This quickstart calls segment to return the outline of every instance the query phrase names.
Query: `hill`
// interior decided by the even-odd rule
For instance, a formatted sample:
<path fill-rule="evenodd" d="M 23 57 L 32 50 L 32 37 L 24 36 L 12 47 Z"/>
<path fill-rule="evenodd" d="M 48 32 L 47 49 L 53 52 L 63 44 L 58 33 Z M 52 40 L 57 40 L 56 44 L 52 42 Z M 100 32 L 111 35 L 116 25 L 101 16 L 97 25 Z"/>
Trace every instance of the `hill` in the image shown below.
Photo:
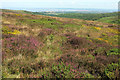
<path fill-rule="evenodd" d="M 118 16 L 118 12 L 115 12 L 111 13 L 63 13 L 55 15 L 53 14 L 49 14 L 47 15 L 60 17 L 71 18 L 81 19 L 88 20 L 99 21 L 108 23 L 119 24 Z M 105 18 L 106 18 L 106 19 L 105 20 Z M 106 20 L 107 20 L 107 21 L 106 22 Z M 109 20 L 111 21 L 108 21 Z"/>
<path fill-rule="evenodd" d="M 118 49 L 118 36 L 119 32 L 118 29 L 118 25 L 109 23 L 104 23 L 95 21 L 91 21 L 79 19 L 64 18 L 49 16 L 39 15 L 35 15 L 31 13 L 24 11 L 17 12 L 12 10 L 3 10 L 2 15 L 2 70 L 3 74 L 2 77 L 5 78 L 108 78 L 106 79 L 118 78 L 120 77 L 119 73 L 120 65 L 120 53 Z"/>
<path fill-rule="evenodd" d="M 98 21 L 108 23 L 119 24 L 120 23 L 120 19 L 118 19 L 118 16 L 114 16 L 112 17 L 104 17 L 100 19 L 96 20 Z"/>
<path fill-rule="evenodd" d="M 60 17 L 67 18 L 80 19 L 87 20 L 98 21 L 107 23 L 118 24 L 120 23 L 118 17 L 118 12 L 106 13 L 98 13 L 92 12 L 94 13 L 90 12 L 86 13 L 88 12 L 81 12 L 81 13 L 76 11 L 72 12 L 71 11 L 65 12 L 59 12 L 61 11 L 55 12 L 33 12 L 22 10 L 10 10 L 2 9 L 3 12 L 7 12 L 20 13 L 28 14 L 39 15 L 51 16 Z"/>

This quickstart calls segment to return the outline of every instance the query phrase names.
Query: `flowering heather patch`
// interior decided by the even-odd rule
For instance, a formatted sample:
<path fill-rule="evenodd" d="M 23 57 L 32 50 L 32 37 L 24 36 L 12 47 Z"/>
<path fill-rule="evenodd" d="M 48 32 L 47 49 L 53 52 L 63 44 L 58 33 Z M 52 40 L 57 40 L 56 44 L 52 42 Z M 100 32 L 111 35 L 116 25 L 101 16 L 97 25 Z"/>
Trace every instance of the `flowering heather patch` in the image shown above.
<path fill-rule="evenodd" d="M 60 64 L 53 64 L 52 67 L 51 71 L 53 75 L 57 78 L 84 78 L 84 77 L 80 72 L 73 68 L 70 64 L 62 62 L 58 63 Z"/>
<path fill-rule="evenodd" d="M 54 32 L 53 31 L 53 30 L 49 28 L 46 28 L 42 30 L 48 35 L 49 35 Z"/>
<path fill-rule="evenodd" d="M 44 28 L 46 29 L 42 29 L 38 35 L 41 39 L 42 40 L 48 35 L 52 35 L 53 34 L 53 30 L 49 28 Z"/>
<path fill-rule="evenodd" d="M 3 40 L 3 49 L 4 55 L 3 53 L 3 58 L 15 56 L 19 54 L 25 55 L 27 58 L 29 56 L 34 57 L 38 54 L 36 54 L 38 48 L 41 43 L 40 43 L 33 37 L 28 37 L 24 36 L 20 35 L 22 36 L 18 36 L 6 38 Z"/>
<path fill-rule="evenodd" d="M 58 63 L 54 64 L 53 63 L 51 70 L 51 71 L 54 77 L 55 76 L 57 78 L 93 78 L 95 77 L 87 72 L 85 73 L 81 72 L 84 70 L 79 71 L 81 70 L 75 69 L 78 68 L 74 65 L 73 67 L 70 63 L 65 62 L 67 63 L 63 62 Z"/>
<path fill-rule="evenodd" d="M 17 59 L 13 59 L 9 61 L 7 65 L 9 66 L 7 66 L 9 69 L 9 73 L 14 74 L 24 73 L 25 75 L 33 73 L 37 73 L 39 70 L 44 68 L 45 66 L 44 65 L 44 61 L 39 60 L 41 61 L 38 62 L 34 61 L 35 60 L 31 60 Z M 6 65 L 6 63 L 2 64 L 5 65 Z"/>
<path fill-rule="evenodd" d="M 73 36 L 74 37 L 68 36 L 67 39 L 68 37 L 67 43 L 69 43 L 75 48 L 83 48 L 88 47 L 92 45 L 92 42 L 91 42 L 85 38 Z"/>
<path fill-rule="evenodd" d="M 15 36 L 12 34 L 2 34 L 2 39 L 9 38 Z"/>

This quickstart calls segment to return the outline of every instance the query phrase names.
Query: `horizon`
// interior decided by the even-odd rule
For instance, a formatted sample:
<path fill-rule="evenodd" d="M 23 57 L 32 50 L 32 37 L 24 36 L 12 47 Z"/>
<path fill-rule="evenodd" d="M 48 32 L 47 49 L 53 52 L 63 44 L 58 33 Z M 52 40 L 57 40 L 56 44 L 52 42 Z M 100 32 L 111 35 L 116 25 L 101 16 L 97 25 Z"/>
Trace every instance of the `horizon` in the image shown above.
<path fill-rule="evenodd" d="M 61 8 L 63 7 L 59 8 L 53 8 L 55 7 L 46 8 L 42 7 L 44 8 L 40 7 L 42 8 L 37 7 L 33 7 L 36 9 L 92 9 L 96 10 L 94 9 L 99 10 L 119 10 L 117 9 L 111 9 L 113 8 L 109 9 L 111 8 L 107 9 L 95 8 L 71 8 L 73 7 L 69 8 L 63 8 L 65 7 Z M 0 9 L 11 9 L 9 8 L 16 9 L 14 8 L 18 9 L 16 8 L 21 9 L 26 8 L 26 9 L 30 8 L 28 9 L 33 9 L 34 8 L 25 7 L 8 7 L 10 8 L 6 7 L 1 7 Z"/>
<path fill-rule="evenodd" d="M 34 1 L 30 0 L 25 0 L 27 1 L 21 0 L 16 0 L 18 1 L 14 0 L 8 0 L 10 1 L 6 0 L 2 0 L 1 3 L 1 8 L 83 8 L 87 9 L 85 8 L 90 9 L 116 9 L 114 10 L 118 9 L 118 4 L 119 0 L 113 0 L 105 1 L 103 0 L 99 1 L 91 0 L 87 0 L 81 1 L 77 0 L 71 1 L 73 0 L 65 0 L 67 1 L 61 0 L 62 1 L 54 0 L 43 0 L 45 1 L 39 0 Z"/>
<path fill-rule="evenodd" d="M 97 13 L 103 13 L 116 12 L 119 10 L 115 9 L 103 9 L 89 8 L 0 8 L 0 9 L 13 10 L 20 10 L 34 12 L 85 12 L 90 13 L 88 12 L 92 13 L 90 12 Z"/>

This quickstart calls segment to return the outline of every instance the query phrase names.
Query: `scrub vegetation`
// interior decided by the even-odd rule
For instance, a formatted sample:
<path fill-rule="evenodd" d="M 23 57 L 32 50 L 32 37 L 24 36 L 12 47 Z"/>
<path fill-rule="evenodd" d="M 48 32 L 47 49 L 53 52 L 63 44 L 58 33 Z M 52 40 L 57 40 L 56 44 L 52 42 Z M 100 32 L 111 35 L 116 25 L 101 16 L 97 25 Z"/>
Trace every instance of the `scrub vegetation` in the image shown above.
<path fill-rule="evenodd" d="M 103 22 L 99 21 L 85 20 L 80 19 L 64 18 L 50 16 L 38 15 L 33 14 L 29 12 L 29 14 L 24 11 L 21 11 L 3 10 L 2 15 L 2 75 L 3 73 L 2 78 L 105 78 L 109 79 L 116 78 L 120 78 L 120 53 L 118 47 L 119 47 L 118 40 L 118 34 L 120 34 L 117 24 Z M 103 21 L 103 18 L 99 19 Z"/>

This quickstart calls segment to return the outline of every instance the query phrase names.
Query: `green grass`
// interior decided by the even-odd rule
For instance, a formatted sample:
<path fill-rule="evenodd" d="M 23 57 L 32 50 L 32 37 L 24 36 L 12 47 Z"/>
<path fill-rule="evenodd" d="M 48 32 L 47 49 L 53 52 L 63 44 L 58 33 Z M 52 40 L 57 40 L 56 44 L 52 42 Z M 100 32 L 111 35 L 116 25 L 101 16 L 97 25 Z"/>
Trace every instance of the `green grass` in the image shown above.
<path fill-rule="evenodd" d="M 118 16 L 114 16 L 116 17 L 108 17 L 102 18 L 96 21 L 98 21 L 108 23 L 119 24 L 118 20 L 119 22 Z"/>

